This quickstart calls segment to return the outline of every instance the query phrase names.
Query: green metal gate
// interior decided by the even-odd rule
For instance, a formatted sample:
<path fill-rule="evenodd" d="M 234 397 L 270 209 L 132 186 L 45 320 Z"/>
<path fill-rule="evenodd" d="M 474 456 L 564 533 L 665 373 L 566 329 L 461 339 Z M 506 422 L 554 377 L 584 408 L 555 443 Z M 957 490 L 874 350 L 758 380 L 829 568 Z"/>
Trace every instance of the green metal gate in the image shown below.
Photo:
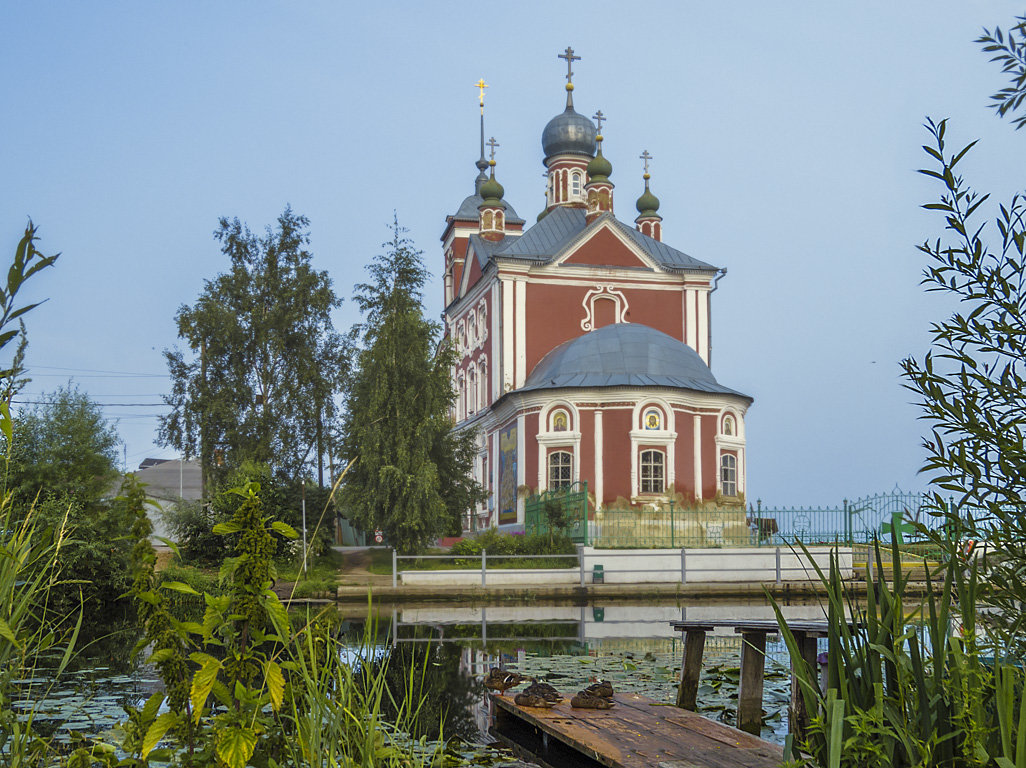
<path fill-rule="evenodd" d="M 575 543 L 588 544 L 588 493 L 586 481 L 581 481 L 553 490 L 530 496 L 525 501 L 525 530 L 528 535 L 540 534 L 548 535 L 550 531 L 550 518 L 555 517 L 562 517 L 566 524 L 563 530 Z"/>

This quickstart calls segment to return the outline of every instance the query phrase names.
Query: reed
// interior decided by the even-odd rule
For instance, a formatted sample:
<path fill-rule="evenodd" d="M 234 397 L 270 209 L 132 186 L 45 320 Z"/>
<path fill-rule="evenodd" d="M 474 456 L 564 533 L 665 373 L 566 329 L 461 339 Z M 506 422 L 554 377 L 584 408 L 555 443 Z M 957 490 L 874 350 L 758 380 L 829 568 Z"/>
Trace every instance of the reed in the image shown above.
<path fill-rule="evenodd" d="M 835 552 L 828 573 L 815 566 L 825 586 L 829 639 L 825 688 L 821 688 L 819 673 L 802 660 L 795 639 L 774 600 L 781 633 L 788 648 L 807 711 L 813 714 L 811 726 L 802 737 L 789 737 L 784 752 L 794 765 L 836 768 L 975 767 L 1026 768 L 1026 715 L 1022 715 L 1024 672 L 1016 661 L 986 656 L 981 650 L 981 628 L 977 621 L 977 598 L 980 588 L 974 563 L 952 558 L 933 574 L 927 573 L 927 596 L 914 601 L 909 596 L 896 540 L 891 542 L 891 569 L 886 570 L 879 541 L 871 549 L 877 565 L 863 604 L 859 602 L 843 578 Z M 854 627 L 849 626 L 848 617 L 857 620 Z"/>

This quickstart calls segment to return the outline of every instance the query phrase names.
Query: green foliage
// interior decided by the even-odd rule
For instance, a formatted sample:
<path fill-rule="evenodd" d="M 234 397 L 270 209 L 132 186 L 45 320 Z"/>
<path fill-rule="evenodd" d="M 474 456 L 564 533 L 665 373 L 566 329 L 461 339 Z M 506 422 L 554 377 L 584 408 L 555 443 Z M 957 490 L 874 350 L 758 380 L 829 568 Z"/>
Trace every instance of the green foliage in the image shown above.
<path fill-rule="evenodd" d="M 922 280 L 930 291 L 940 291 L 958 299 L 959 310 L 931 328 L 932 350 L 920 361 L 910 358 L 902 362 L 907 388 L 918 394 L 931 434 L 923 441 L 928 455 L 924 469 L 943 492 L 956 495 L 949 509 L 938 492 L 933 499 L 936 515 L 948 515 L 943 534 L 934 538 L 954 556 L 969 541 L 986 541 L 985 555 L 976 562 L 984 577 L 982 601 L 998 610 L 988 613 L 989 630 L 997 647 L 1019 651 L 1026 648 L 1026 574 L 1026 441 L 1026 273 L 1024 269 L 1026 199 L 1017 194 L 1001 207 L 995 221 L 996 243 L 992 246 L 981 208 L 989 196 L 976 193 L 955 170 L 973 144 L 951 153 L 945 142 L 946 122 L 927 124 L 934 144 L 924 148 L 936 166 L 921 172 L 942 184 L 940 201 L 923 206 L 942 214 L 949 238 L 924 243 L 919 249 L 930 258 Z"/>
<path fill-rule="evenodd" d="M 186 502 L 165 508 L 163 515 L 184 561 L 195 565 L 216 566 L 226 554 L 225 539 L 212 532 L 215 526 L 231 519 L 241 500 L 232 490 L 249 482 L 259 482 L 264 509 L 271 520 L 282 522 L 298 531 L 302 529 L 302 500 L 305 484 L 309 556 L 319 556 L 327 552 L 333 541 L 333 509 L 329 503 L 330 491 L 303 480 L 296 480 L 274 476 L 268 466 L 247 461 L 229 472 L 220 488 L 213 493 L 210 502 Z M 280 540 L 279 556 L 286 561 L 301 560 L 301 542 L 290 543 Z"/>
<path fill-rule="evenodd" d="M 173 411 L 160 422 L 159 441 L 190 456 L 198 455 L 205 469 L 222 481 L 227 472 L 248 460 L 270 466 L 275 474 L 292 479 L 302 474 L 313 456 L 321 456 L 335 416 L 334 397 L 338 390 L 342 367 L 339 355 L 342 344 L 332 325 L 331 312 L 340 305 L 326 272 L 314 270 L 309 246 L 308 220 L 287 207 L 278 219 L 276 228 L 259 237 L 238 220 L 221 219 L 215 237 L 231 263 L 229 270 L 208 282 L 194 306 L 182 305 L 176 317 L 179 337 L 186 342 L 190 355 L 178 349 L 164 351 L 172 380 L 172 394 L 165 399 Z"/>
<path fill-rule="evenodd" d="M 944 568 L 942 584 L 929 583 L 926 600 L 916 603 L 907 592 L 908 576 L 903 575 L 897 541 L 893 541 L 891 573 L 887 574 L 878 542 L 874 548 L 876 569 L 863 605 L 858 601 L 843 578 L 835 553 L 828 574 L 814 566 L 827 589 L 829 644 L 826 693 L 821 690 L 819 676 L 801 657 L 800 650 L 778 606 L 774 601 L 778 622 L 797 674 L 797 683 L 812 721 L 807 736 L 795 739 L 788 747 L 796 764 L 834 768 L 903 768 L 907 766 L 966 768 L 973 766 L 1017 766 L 1026 764 L 1026 743 L 1017 736 L 1022 719 L 1024 671 L 1016 664 L 985 657 L 980 649 L 976 622 L 978 582 L 976 572 L 964 562 L 952 558 Z M 844 617 L 854 617 L 858 625 L 850 627 Z M 961 622 L 957 621 L 952 607 L 957 604 Z"/>
<path fill-rule="evenodd" d="M 450 554 L 457 555 L 479 556 L 482 550 L 486 550 L 491 555 L 527 555 L 576 554 L 576 546 L 566 535 L 558 535 L 550 539 L 547 534 L 531 535 L 517 535 L 502 533 L 493 528 L 482 532 L 475 537 L 462 539 L 451 546 Z"/>
<path fill-rule="evenodd" d="M 484 496 L 480 487 L 467 473 L 476 455 L 475 435 L 470 431 L 453 432 L 450 411 L 454 398 L 450 371 L 456 360 L 448 344 L 438 345 L 439 326 L 423 317 L 422 290 L 427 277 L 421 256 L 394 221 L 392 242 L 383 245 L 388 251 L 367 266 L 371 281 L 356 286 L 356 300 L 364 316 L 364 323 L 353 328 L 351 339 L 362 344 L 349 388 L 342 451 L 349 467 L 340 502 L 352 522 L 365 530 L 382 529 L 390 543 L 404 553 L 418 550 L 438 536 L 459 532 L 461 516 Z"/>
<path fill-rule="evenodd" d="M 992 33 L 988 29 L 975 41 L 982 45 L 984 51 L 993 54 L 991 60 L 1001 64 L 1003 73 L 1011 75 L 1011 84 L 991 97 L 991 105 L 1001 117 L 1019 110 L 1026 98 L 1026 15 L 1016 18 L 1017 23 L 1009 29 L 1006 34 L 997 26 Z M 1012 121 L 1017 129 L 1026 125 L 1026 116 L 1019 116 Z"/>
<path fill-rule="evenodd" d="M 117 474 L 117 455 L 121 441 L 114 426 L 104 418 L 100 407 L 76 387 L 69 385 L 41 396 L 41 402 L 19 415 L 14 427 L 13 448 L 8 477 L 8 488 L 14 492 L 16 503 L 28 505 L 38 498 L 66 497 L 84 509 L 92 510 L 102 498 L 111 494 Z"/>
<path fill-rule="evenodd" d="M 24 234 L 17 247 L 4 284 L 0 289 L 0 350 L 4 349 L 10 342 L 20 335 L 20 339 L 11 363 L 0 369 L 0 402 L 9 403 L 12 396 L 20 390 L 25 381 L 19 378 L 23 371 L 24 352 L 27 342 L 22 317 L 39 303 L 17 306 L 16 297 L 26 281 L 41 270 L 52 266 L 60 255 L 44 256 L 36 247 L 37 229 L 29 219 Z M 16 319 L 19 324 L 19 330 L 10 327 Z"/>
<path fill-rule="evenodd" d="M 416 696 L 418 670 L 411 670 L 409 683 L 395 693 L 386 685 L 387 667 L 373 664 L 375 635 L 371 628 L 355 663 L 346 663 L 353 655 L 334 635 L 327 616 L 312 615 L 291 623 L 281 602 L 270 589 L 275 573 L 276 532 L 295 537 L 295 532 L 264 514 L 258 483 L 250 483 L 232 492 L 239 500 L 230 519 L 217 525 L 214 532 L 234 542 L 234 556 L 225 559 L 220 570 L 221 594 L 200 593 L 185 580 L 158 580 L 153 571 L 154 554 L 147 544 L 137 550 L 134 588 L 146 629 L 137 649 L 145 648 L 164 681 L 166 691 L 156 693 L 140 708 L 129 708 L 121 747 L 127 758 L 118 765 L 143 766 L 158 761 L 177 766 L 293 766 L 336 765 L 376 767 L 432 765 L 436 754 L 412 741 L 400 731 L 416 718 L 424 701 Z M 176 594 L 196 595 L 206 606 L 201 622 L 177 620 L 170 610 L 169 596 Z M 94 751 L 81 753 L 83 767 L 93 760 L 112 767 L 115 761 Z M 387 722 L 386 711 L 396 719 Z"/>

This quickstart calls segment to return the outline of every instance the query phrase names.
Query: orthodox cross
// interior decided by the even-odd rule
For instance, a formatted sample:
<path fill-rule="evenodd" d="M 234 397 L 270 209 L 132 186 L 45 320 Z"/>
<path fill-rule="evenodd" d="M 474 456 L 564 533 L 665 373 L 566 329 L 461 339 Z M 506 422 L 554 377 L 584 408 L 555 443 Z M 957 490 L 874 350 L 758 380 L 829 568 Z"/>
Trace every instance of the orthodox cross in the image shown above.
<path fill-rule="evenodd" d="M 495 148 L 501 145 L 496 141 L 494 137 L 491 137 L 487 143 L 490 148 L 490 160 L 494 162 L 495 154 Z"/>
<path fill-rule="evenodd" d="M 567 61 L 568 71 L 566 77 L 568 84 L 572 84 L 572 65 L 573 61 L 582 59 L 580 56 L 575 56 L 572 47 L 568 46 L 563 54 L 558 54 L 558 58 L 562 58 Z"/>
<path fill-rule="evenodd" d="M 654 159 L 652 157 L 646 149 L 638 158 L 643 159 L 644 163 L 644 173 L 648 175 L 648 163 L 650 159 Z"/>
<path fill-rule="evenodd" d="M 482 77 L 474 86 L 479 89 L 479 103 L 483 111 L 485 88 L 489 87 L 484 81 Z"/>
<path fill-rule="evenodd" d="M 607 120 L 600 109 L 592 117 L 596 122 L 598 129 L 598 133 L 601 134 L 602 126 L 602 122 Z"/>

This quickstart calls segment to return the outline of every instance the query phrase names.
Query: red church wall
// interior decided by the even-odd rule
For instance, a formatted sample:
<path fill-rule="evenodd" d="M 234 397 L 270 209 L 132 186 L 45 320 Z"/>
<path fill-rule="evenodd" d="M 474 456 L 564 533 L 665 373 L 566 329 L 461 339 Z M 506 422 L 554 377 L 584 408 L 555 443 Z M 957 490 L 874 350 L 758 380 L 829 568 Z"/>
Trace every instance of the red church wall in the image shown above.
<path fill-rule="evenodd" d="M 581 247 L 565 260 L 565 263 L 623 267 L 645 267 L 649 266 L 627 247 L 611 231 L 603 228 L 585 242 Z"/>
<path fill-rule="evenodd" d="M 468 292 L 477 282 L 480 278 L 482 274 L 478 258 L 474 255 L 471 259 L 469 267 L 469 281 L 467 287 Z"/>
<path fill-rule="evenodd" d="M 676 431 L 678 435 L 675 446 L 675 488 L 676 492 L 684 495 L 685 501 L 690 501 L 695 498 L 694 461 L 694 442 L 693 415 L 676 409 L 674 413 Z"/>
<path fill-rule="evenodd" d="M 595 460 L 594 437 L 594 412 L 589 409 L 579 411 L 579 423 L 576 428 L 581 434 L 579 464 L 579 475 L 578 480 L 586 481 L 590 492 L 594 492 L 594 472 Z"/>
<path fill-rule="evenodd" d="M 603 493 L 606 502 L 612 504 L 618 496 L 629 500 L 631 495 L 630 478 L 631 457 L 629 453 L 630 447 L 629 433 L 632 427 L 632 409 L 608 409 L 603 411 Z"/>
<path fill-rule="evenodd" d="M 539 412 L 525 414 L 524 421 L 524 445 L 525 449 L 524 464 L 524 484 L 528 486 L 535 491 L 537 487 L 538 476 L 539 446 L 536 437 L 539 431 Z"/>
<path fill-rule="evenodd" d="M 719 471 L 715 441 L 717 426 L 717 417 L 713 415 L 706 415 L 701 417 L 702 451 L 702 477 L 703 499 L 711 499 L 715 497 L 717 490 L 717 476 Z"/>
<path fill-rule="evenodd" d="M 683 309 L 679 292 L 663 290 L 623 289 L 622 291 L 627 301 L 629 309 L 627 319 L 631 322 L 648 326 L 667 334 L 680 341 L 684 341 L 683 330 Z"/>
<path fill-rule="evenodd" d="M 526 287 L 526 375 L 530 373 L 544 355 L 563 342 L 579 337 L 584 333 L 580 325 L 585 316 L 584 298 L 595 285 L 523 283 Z M 629 308 L 627 320 L 647 325 L 682 340 L 682 309 L 678 293 L 665 290 L 623 289 Z"/>

